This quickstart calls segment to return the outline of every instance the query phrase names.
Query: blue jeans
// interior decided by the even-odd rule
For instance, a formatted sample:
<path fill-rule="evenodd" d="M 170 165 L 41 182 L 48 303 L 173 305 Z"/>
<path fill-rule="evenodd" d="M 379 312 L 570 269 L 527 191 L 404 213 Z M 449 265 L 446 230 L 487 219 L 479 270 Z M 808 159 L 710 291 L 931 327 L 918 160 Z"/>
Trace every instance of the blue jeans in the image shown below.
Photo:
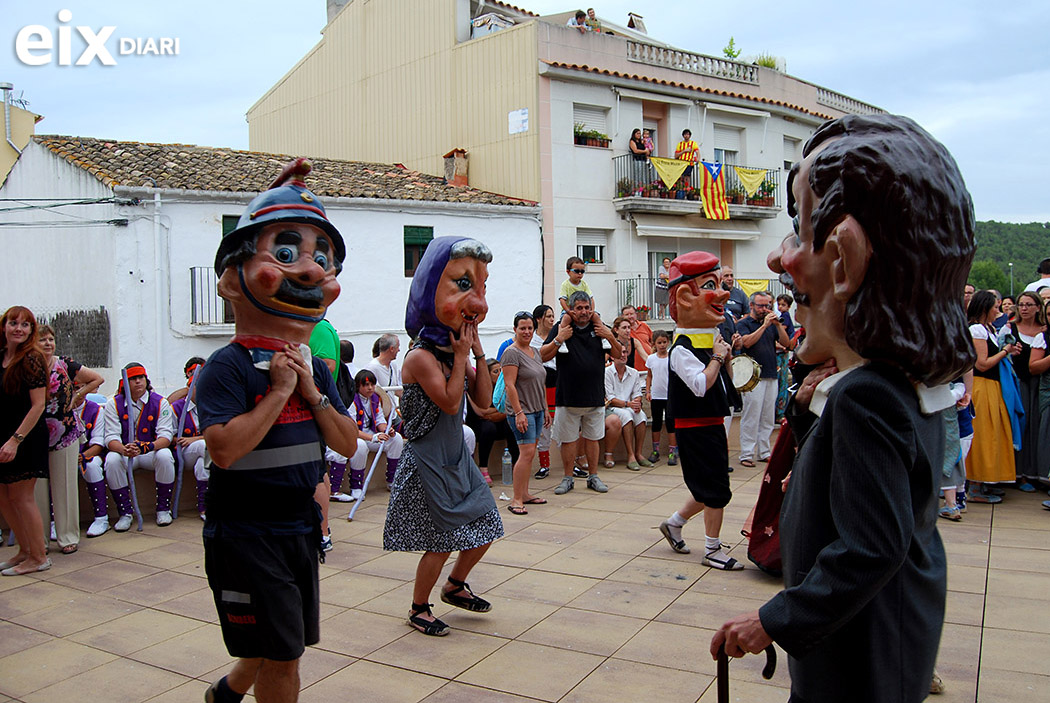
<path fill-rule="evenodd" d="M 525 416 L 528 421 L 528 425 L 525 432 L 519 432 L 516 426 L 515 417 L 510 416 L 506 419 L 515 437 L 517 444 L 535 444 L 543 428 L 543 411 L 539 411 L 532 413 L 525 413 Z"/>

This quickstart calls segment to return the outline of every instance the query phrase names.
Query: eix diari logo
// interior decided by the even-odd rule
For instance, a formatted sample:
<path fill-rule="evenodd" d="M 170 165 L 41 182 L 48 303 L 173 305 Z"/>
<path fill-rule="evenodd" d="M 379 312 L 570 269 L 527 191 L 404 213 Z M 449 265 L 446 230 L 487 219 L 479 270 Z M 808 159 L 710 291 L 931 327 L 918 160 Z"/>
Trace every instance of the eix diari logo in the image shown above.
<path fill-rule="evenodd" d="M 72 63 L 74 47 L 72 27 L 65 23 L 72 22 L 72 11 L 63 8 L 56 14 L 60 24 L 54 31 L 43 25 L 28 25 L 20 29 L 15 40 L 16 55 L 23 64 L 30 66 L 39 66 L 53 63 L 57 47 L 57 65 L 62 66 L 86 66 L 97 60 L 101 65 L 114 66 L 117 62 L 110 50 L 109 42 L 117 26 L 103 26 L 97 32 L 90 27 L 77 25 L 75 29 L 85 44 L 74 64 Z M 117 37 L 117 53 L 121 56 L 177 56 L 180 50 L 180 40 L 176 37 Z"/>

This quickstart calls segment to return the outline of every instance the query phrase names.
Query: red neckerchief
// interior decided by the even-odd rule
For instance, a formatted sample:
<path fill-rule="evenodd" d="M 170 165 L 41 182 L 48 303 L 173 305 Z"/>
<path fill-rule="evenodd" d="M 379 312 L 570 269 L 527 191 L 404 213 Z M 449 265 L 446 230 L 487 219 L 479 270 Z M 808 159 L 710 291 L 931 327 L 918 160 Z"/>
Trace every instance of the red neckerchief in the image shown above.
<path fill-rule="evenodd" d="M 284 340 L 258 335 L 236 335 L 231 339 L 231 343 L 236 343 L 247 349 L 263 348 L 273 351 L 283 351 L 286 345 L 299 346 Z"/>

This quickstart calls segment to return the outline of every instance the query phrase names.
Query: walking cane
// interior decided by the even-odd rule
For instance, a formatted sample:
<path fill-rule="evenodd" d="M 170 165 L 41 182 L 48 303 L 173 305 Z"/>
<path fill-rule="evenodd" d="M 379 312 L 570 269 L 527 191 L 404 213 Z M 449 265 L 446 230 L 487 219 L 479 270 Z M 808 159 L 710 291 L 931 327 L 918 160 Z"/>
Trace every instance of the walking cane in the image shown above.
<path fill-rule="evenodd" d="M 176 452 L 179 468 L 176 478 L 176 485 L 172 509 L 172 515 L 173 519 L 178 518 L 178 509 L 185 470 L 184 453 L 184 448 L 176 442 Z M 194 370 L 193 376 L 191 378 L 182 415 L 180 416 L 177 428 L 176 439 L 181 439 L 185 428 L 185 420 L 190 411 L 188 406 L 194 397 L 195 386 L 197 379 L 199 368 Z"/>
<path fill-rule="evenodd" d="M 386 440 L 380 444 L 375 454 L 373 461 L 364 481 L 362 488 L 362 492 L 359 498 L 351 508 L 346 521 L 353 521 L 354 514 L 363 502 L 366 495 L 368 486 L 380 459 L 383 454 L 383 450 L 386 444 Z"/>
<path fill-rule="evenodd" d="M 134 514 L 137 519 L 137 531 L 143 532 L 143 519 L 137 498 L 137 493 L 133 473 L 133 457 L 125 457 L 127 461 L 126 469 L 133 509 Z M 122 369 L 121 373 L 125 400 L 125 408 L 127 415 L 125 427 L 129 441 L 133 441 L 135 437 L 131 420 L 131 395 L 129 382 L 126 369 Z"/>
<path fill-rule="evenodd" d="M 728 673 L 729 659 L 723 643 L 719 648 L 717 660 L 717 703 L 730 703 Z M 775 672 L 776 666 L 776 652 L 774 647 L 771 643 L 765 648 L 766 664 L 761 672 L 764 679 L 771 679 Z"/>

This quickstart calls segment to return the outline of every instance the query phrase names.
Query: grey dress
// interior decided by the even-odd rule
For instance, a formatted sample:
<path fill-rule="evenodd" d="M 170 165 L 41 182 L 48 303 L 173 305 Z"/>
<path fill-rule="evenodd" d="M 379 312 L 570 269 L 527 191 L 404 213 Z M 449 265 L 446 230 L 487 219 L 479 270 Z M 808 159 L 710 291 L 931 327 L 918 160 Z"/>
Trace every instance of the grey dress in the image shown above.
<path fill-rule="evenodd" d="M 405 384 L 400 407 L 404 418 L 403 433 L 407 442 L 392 486 L 384 533 L 384 549 L 394 551 L 451 552 L 483 546 L 503 536 L 503 526 L 495 501 L 479 470 L 467 451 L 463 437 L 462 412 L 452 415 L 445 413 L 428 397 L 419 384 Z"/>

